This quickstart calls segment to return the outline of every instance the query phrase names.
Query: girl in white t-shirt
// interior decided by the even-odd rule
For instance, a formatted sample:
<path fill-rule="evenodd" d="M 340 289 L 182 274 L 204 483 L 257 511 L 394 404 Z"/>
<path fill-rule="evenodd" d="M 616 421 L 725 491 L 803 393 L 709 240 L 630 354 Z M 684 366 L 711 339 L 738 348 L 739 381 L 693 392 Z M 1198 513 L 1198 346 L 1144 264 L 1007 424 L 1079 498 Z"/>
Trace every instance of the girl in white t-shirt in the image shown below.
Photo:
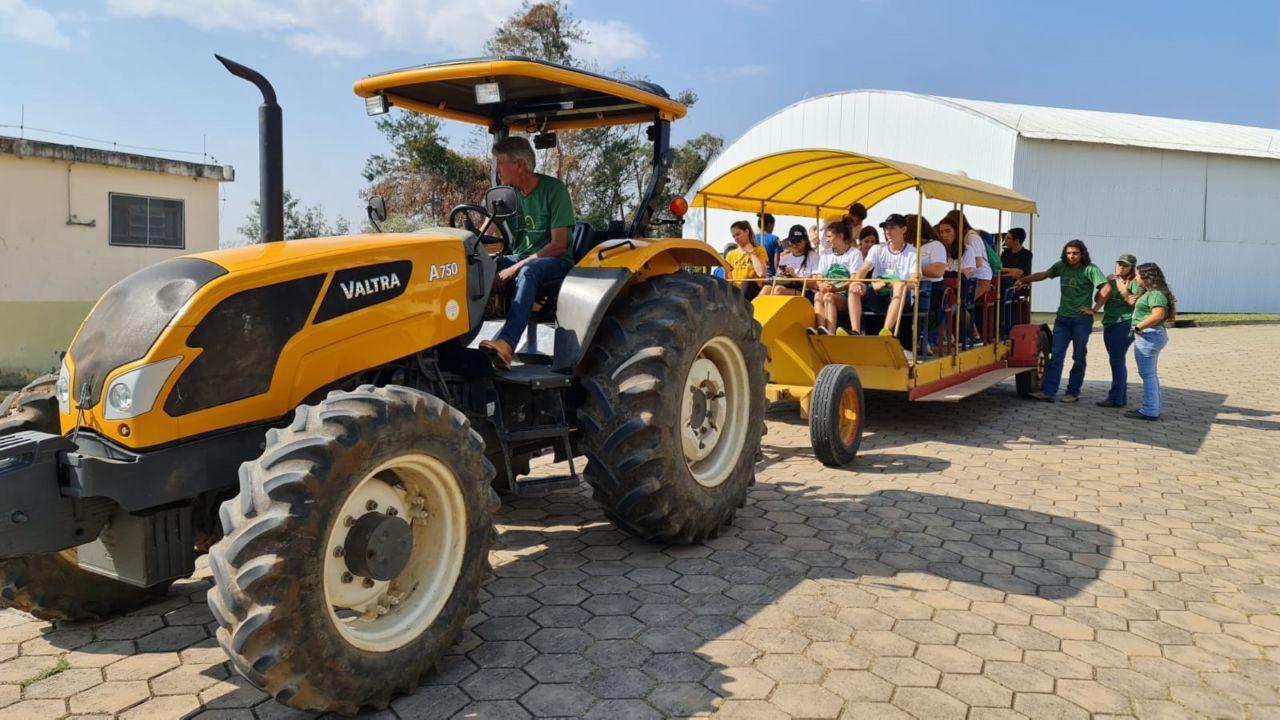
<path fill-rule="evenodd" d="M 810 242 L 809 236 L 801 225 L 793 225 L 783 241 L 784 249 L 777 255 L 776 266 L 775 284 L 765 286 L 761 291 L 760 295 L 778 295 L 793 296 L 800 295 L 811 284 L 807 282 L 786 282 L 778 283 L 778 280 L 810 278 L 818 272 L 819 256 L 814 250 Z"/>
<path fill-rule="evenodd" d="M 861 252 L 848 236 L 847 226 L 840 222 L 827 224 L 824 236 L 831 249 L 820 256 L 818 267 L 814 275 L 816 279 L 814 303 L 816 320 L 815 331 L 821 334 L 836 334 L 838 327 L 839 308 L 846 302 L 846 293 L 850 290 L 848 281 L 863 263 Z M 861 314 L 860 308 L 855 315 L 851 309 L 850 321 L 855 333 L 860 333 Z M 860 288 L 860 284 L 853 284 L 854 290 Z"/>
<path fill-rule="evenodd" d="M 952 210 L 947 214 L 946 219 L 950 220 L 964 238 L 964 246 L 966 250 L 972 250 L 974 258 L 974 270 L 971 277 L 974 282 L 975 296 L 979 298 L 983 297 L 990 287 L 993 276 L 992 268 L 987 259 L 985 243 L 978 231 L 959 210 Z"/>

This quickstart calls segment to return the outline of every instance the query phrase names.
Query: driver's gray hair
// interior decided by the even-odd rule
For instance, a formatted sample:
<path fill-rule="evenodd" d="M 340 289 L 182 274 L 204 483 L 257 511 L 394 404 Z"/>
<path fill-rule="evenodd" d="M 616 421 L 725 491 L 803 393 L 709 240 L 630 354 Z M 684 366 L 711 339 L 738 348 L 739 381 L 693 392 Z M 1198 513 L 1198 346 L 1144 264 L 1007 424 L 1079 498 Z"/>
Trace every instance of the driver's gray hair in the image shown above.
<path fill-rule="evenodd" d="M 527 169 L 531 172 L 536 169 L 536 156 L 532 147 L 527 139 L 521 136 L 510 136 L 499 140 L 493 145 L 492 152 L 494 156 L 502 156 L 507 160 L 513 162 L 519 160 L 523 161 Z"/>

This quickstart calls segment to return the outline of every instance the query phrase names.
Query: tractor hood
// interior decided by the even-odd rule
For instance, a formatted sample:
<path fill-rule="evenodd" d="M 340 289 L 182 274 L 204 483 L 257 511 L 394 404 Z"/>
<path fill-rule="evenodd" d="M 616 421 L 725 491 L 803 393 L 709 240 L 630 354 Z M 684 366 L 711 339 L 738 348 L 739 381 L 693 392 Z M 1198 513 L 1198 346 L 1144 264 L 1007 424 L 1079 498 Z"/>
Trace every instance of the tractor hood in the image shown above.
<path fill-rule="evenodd" d="M 194 435 L 281 416 L 310 394 L 340 379 L 466 333 L 469 327 L 463 246 L 469 232 L 436 227 L 419 233 L 362 235 L 277 242 L 216 251 L 164 261 L 130 275 L 111 288 L 94 307 L 74 339 L 65 362 L 64 431 L 79 422 L 132 448 L 149 447 Z"/>

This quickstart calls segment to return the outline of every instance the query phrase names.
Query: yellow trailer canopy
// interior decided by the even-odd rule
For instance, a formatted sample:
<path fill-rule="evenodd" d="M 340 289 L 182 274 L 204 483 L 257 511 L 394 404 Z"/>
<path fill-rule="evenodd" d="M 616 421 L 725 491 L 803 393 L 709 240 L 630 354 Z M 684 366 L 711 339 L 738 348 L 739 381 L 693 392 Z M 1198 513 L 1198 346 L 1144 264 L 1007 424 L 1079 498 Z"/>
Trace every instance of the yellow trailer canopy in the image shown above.
<path fill-rule="evenodd" d="M 1013 212 L 1036 213 L 1036 206 L 1033 200 L 1004 187 L 908 163 L 845 151 L 824 149 L 800 149 L 763 156 L 729 170 L 707 184 L 696 193 L 692 206 L 710 208 L 806 216 L 828 211 L 843 213 L 856 201 L 869 207 L 900 191 L 917 188 L 928 198 Z"/>
<path fill-rule="evenodd" d="M 541 131 L 652 122 L 657 116 L 670 121 L 685 116 L 686 106 L 670 98 L 663 88 L 650 82 L 622 81 L 567 66 L 520 57 L 496 57 L 438 63 L 374 74 L 355 82 L 353 89 L 361 98 L 382 95 L 392 104 L 409 110 L 494 128 L 504 125 L 519 131 Z"/>

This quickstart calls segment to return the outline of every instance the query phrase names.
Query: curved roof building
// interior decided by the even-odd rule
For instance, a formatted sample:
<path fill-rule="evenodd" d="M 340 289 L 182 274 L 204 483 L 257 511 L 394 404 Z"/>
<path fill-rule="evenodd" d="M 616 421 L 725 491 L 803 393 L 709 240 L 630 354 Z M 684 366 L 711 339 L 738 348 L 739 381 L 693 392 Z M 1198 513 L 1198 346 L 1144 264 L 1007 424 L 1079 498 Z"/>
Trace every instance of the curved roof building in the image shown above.
<path fill-rule="evenodd" d="M 1067 239 L 1079 238 L 1086 242 L 1096 263 L 1108 273 L 1121 252 L 1160 263 L 1179 298 L 1181 311 L 1276 312 L 1280 304 L 1267 289 L 1280 267 L 1280 130 L 1114 113 L 1006 104 L 891 91 L 859 90 L 819 96 L 798 102 L 762 120 L 733 142 L 710 164 L 690 194 L 740 163 L 771 153 L 800 148 L 832 148 L 903 161 L 1008 187 L 1036 200 L 1040 213 L 1034 221 L 1035 268 L 1047 268 Z M 1030 225 L 1029 217 L 965 209 L 974 224 L 991 229 Z M 728 243 L 728 225 L 744 214 L 710 209 L 706 214 L 712 244 Z M 872 208 L 870 220 L 876 222 L 889 212 L 914 212 L 916 198 L 897 195 Z M 1037 286 L 1035 310 L 1053 310 L 1059 298 L 1051 282 Z M 692 207 L 685 236 L 703 237 L 703 210 Z M 925 217 L 937 218 L 952 206 L 926 200 Z M 813 218 L 778 218 L 780 236 L 793 221 L 812 225 Z"/>

